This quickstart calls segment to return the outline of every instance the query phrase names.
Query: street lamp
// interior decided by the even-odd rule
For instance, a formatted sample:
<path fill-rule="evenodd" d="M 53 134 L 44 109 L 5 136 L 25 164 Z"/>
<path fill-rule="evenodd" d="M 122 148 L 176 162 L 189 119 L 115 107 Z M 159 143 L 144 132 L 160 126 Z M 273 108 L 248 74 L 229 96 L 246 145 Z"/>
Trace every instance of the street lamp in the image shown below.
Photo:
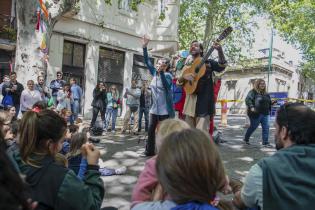
<path fill-rule="evenodd" d="M 267 87 L 267 91 L 269 91 L 269 83 L 270 73 L 272 70 L 272 61 L 273 45 L 273 26 L 271 29 L 271 36 L 270 45 L 269 52 L 268 67 L 268 74 Z"/>

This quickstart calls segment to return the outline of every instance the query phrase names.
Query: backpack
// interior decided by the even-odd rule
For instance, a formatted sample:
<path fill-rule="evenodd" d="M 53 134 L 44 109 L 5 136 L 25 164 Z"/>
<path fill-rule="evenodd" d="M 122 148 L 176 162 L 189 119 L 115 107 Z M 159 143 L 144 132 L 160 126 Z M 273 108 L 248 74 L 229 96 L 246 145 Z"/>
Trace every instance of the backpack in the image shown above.
<path fill-rule="evenodd" d="M 14 105 L 12 95 L 8 94 L 6 94 L 3 99 L 2 102 L 3 106 L 5 107 L 9 106 L 13 106 Z"/>
<path fill-rule="evenodd" d="M 90 129 L 92 130 L 90 130 L 92 135 L 95 136 L 101 136 L 103 132 L 103 128 L 101 127 L 95 126 Z"/>

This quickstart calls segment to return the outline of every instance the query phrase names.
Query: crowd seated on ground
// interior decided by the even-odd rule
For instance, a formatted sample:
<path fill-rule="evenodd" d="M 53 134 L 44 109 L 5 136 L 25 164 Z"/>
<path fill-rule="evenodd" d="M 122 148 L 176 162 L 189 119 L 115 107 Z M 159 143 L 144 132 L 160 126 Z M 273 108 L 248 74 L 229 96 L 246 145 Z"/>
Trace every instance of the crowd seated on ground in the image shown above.
<path fill-rule="evenodd" d="M 147 160 L 144 169 L 140 174 L 138 181 L 133 190 L 131 209 L 136 210 L 148 209 L 152 210 L 165 209 L 179 210 L 184 209 L 213 210 L 217 209 L 228 210 L 236 207 L 240 209 L 265 209 L 270 210 L 289 209 L 313 209 L 315 182 L 315 168 L 313 162 L 315 155 L 315 112 L 304 105 L 296 103 L 289 103 L 280 107 L 275 118 L 275 140 L 277 152 L 273 155 L 262 159 L 252 166 L 243 184 L 228 179 L 219 152 L 208 134 L 196 129 L 192 129 L 183 121 L 176 119 L 166 120 L 159 125 L 157 132 L 157 155 Z M 87 130 L 75 125 L 68 126 L 64 118 L 38 103 L 33 106 L 32 111 L 25 112 L 21 120 L 12 120 L 15 116 L 8 110 L 0 110 L 0 193 L 0 209 L 14 210 L 21 209 L 101 209 L 105 190 L 101 175 L 113 175 L 120 174 L 117 169 L 99 168 L 98 163 L 100 153 L 96 146 L 88 142 L 88 135 Z M 224 200 L 219 192 L 225 194 L 234 192 L 234 200 Z"/>

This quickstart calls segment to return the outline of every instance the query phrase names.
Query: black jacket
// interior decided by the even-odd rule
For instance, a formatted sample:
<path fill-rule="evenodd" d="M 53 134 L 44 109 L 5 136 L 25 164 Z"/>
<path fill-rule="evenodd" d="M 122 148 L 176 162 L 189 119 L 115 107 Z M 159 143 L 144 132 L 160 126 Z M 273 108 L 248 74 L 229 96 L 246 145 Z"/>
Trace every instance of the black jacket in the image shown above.
<path fill-rule="evenodd" d="M 204 117 L 209 115 L 211 116 L 216 113 L 215 112 L 214 93 L 213 86 L 213 82 L 212 75 L 214 71 L 217 72 L 221 72 L 225 70 L 226 64 L 221 64 L 214 60 L 210 59 L 206 61 L 206 72 L 204 76 L 200 78 L 197 88 L 197 95 L 196 112 L 196 116 L 199 117 Z"/>
<path fill-rule="evenodd" d="M 101 91 L 97 88 L 96 87 L 93 91 L 93 100 L 91 105 L 94 107 L 98 108 L 102 110 L 106 108 L 107 103 L 106 102 L 107 98 L 106 91 Z"/>
<path fill-rule="evenodd" d="M 245 100 L 246 105 L 248 109 L 248 114 L 249 116 L 253 116 L 261 114 L 265 115 L 269 115 L 271 110 L 271 106 L 272 104 L 270 96 L 268 93 L 264 94 L 261 94 L 256 91 L 257 90 L 252 89 L 248 94 Z M 253 112 L 251 112 L 250 109 L 253 108 L 256 110 Z"/>

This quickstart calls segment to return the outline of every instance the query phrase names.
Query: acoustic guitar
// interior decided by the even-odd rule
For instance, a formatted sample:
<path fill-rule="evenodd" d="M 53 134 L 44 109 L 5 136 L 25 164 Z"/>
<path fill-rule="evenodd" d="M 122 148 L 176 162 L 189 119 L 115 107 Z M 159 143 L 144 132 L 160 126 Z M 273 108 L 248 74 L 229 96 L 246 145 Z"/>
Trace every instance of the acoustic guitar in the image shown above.
<path fill-rule="evenodd" d="M 209 50 L 204 57 L 199 57 L 194 60 L 192 64 L 183 68 L 183 76 L 193 73 L 195 76 L 193 81 L 185 81 L 184 86 L 184 88 L 187 94 L 193 94 L 196 92 L 199 79 L 205 74 L 206 70 L 205 62 L 209 57 L 214 50 L 214 49 L 213 45 Z M 216 41 L 216 42 L 220 42 L 221 41 L 229 35 L 232 31 L 233 30 L 232 27 L 227 27 L 221 34 Z"/>

